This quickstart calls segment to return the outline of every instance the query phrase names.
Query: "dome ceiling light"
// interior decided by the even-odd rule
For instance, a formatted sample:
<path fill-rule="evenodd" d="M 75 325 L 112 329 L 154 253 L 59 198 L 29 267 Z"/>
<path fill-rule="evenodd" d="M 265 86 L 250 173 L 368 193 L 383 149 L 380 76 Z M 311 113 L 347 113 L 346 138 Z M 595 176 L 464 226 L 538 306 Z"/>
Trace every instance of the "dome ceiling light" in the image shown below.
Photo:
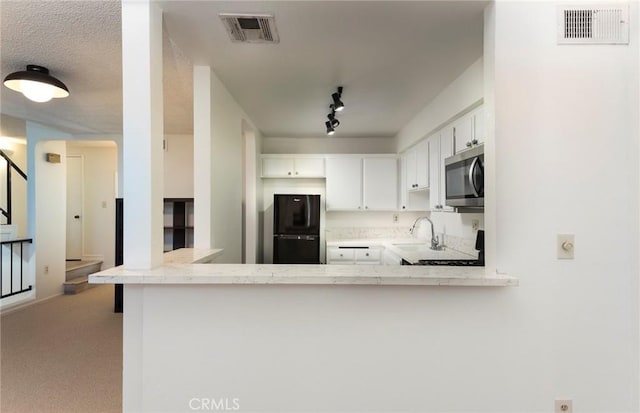
<path fill-rule="evenodd" d="M 66 85 L 62 82 L 49 74 L 49 70 L 43 66 L 33 65 L 27 65 L 26 70 L 12 73 L 5 77 L 4 81 L 4 85 L 10 89 L 21 93 L 29 99 L 35 102 L 45 102 L 49 101 L 53 98 L 63 98 L 69 96 L 69 91 Z"/>

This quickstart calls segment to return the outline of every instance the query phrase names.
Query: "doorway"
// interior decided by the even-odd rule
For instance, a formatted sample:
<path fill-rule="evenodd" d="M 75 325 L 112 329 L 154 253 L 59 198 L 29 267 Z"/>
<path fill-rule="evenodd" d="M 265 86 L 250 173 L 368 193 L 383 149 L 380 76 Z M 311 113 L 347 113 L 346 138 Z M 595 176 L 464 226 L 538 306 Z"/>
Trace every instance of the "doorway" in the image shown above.
<path fill-rule="evenodd" d="M 66 178 L 67 186 L 66 195 L 67 199 L 66 218 L 66 260 L 71 261 L 78 261 L 82 259 L 83 255 L 83 203 L 84 195 L 83 191 L 84 181 L 84 158 L 80 155 L 67 155 L 67 169 Z"/>

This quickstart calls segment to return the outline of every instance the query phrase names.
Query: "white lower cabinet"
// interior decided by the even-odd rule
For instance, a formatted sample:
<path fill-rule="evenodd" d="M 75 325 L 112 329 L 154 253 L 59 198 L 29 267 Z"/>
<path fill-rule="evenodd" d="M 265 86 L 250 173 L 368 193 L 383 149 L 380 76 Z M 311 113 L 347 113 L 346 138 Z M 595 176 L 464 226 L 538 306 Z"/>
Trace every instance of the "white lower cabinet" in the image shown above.
<path fill-rule="evenodd" d="M 327 264 L 345 264 L 378 265 L 382 263 L 382 255 L 383 247 L 329 247 L 327 250 Z"/>

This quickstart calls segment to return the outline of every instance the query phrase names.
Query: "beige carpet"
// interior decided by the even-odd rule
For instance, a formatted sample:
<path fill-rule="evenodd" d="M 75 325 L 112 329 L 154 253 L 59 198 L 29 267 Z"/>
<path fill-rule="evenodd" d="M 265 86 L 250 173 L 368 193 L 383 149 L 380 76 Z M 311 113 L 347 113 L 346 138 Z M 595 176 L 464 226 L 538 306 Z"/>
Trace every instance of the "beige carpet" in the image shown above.
<path fill-rule="evenodd" d="M 122 314 L 113 314 L 113 286 L 106 285 L 93 288 L 76 295 L 64 295 L 2 316 L 0 320 L 0 409 L 1 413 L 62 412 L 120 412 L 122 404 Z"/>

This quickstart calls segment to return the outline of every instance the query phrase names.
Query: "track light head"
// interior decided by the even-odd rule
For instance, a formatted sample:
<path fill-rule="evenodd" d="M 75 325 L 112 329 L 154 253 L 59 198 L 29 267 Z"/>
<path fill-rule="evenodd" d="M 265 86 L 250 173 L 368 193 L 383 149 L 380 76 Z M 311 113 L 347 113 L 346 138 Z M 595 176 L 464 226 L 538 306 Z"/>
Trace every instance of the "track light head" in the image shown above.
<path fill-rule="evenodd" d="M 326 130 L 327 135 L 331 136 L 332 135 L 335 133 L 335 130 L 330 121 L 327 121 L 325 122 Z"/>
<path fill-rule="evenodd" d="M 343 87 L 338 87 L 337 92 L 332 94 L 333 104 L 335 112 L 336 111 L 342 111 L 344 108 L 344 103 L 340 100 Z"/>
<path fill-rule="evenodd" d="M 335 112 L 333 109 L 332 112 L 329 114 L 327 116 L 332 127 L 335 128 L 340 125 L 340 121 L 339 120 L 335 118 Z M 334 106 L 332 105 L 331 105 L 332 107 Z"/>

